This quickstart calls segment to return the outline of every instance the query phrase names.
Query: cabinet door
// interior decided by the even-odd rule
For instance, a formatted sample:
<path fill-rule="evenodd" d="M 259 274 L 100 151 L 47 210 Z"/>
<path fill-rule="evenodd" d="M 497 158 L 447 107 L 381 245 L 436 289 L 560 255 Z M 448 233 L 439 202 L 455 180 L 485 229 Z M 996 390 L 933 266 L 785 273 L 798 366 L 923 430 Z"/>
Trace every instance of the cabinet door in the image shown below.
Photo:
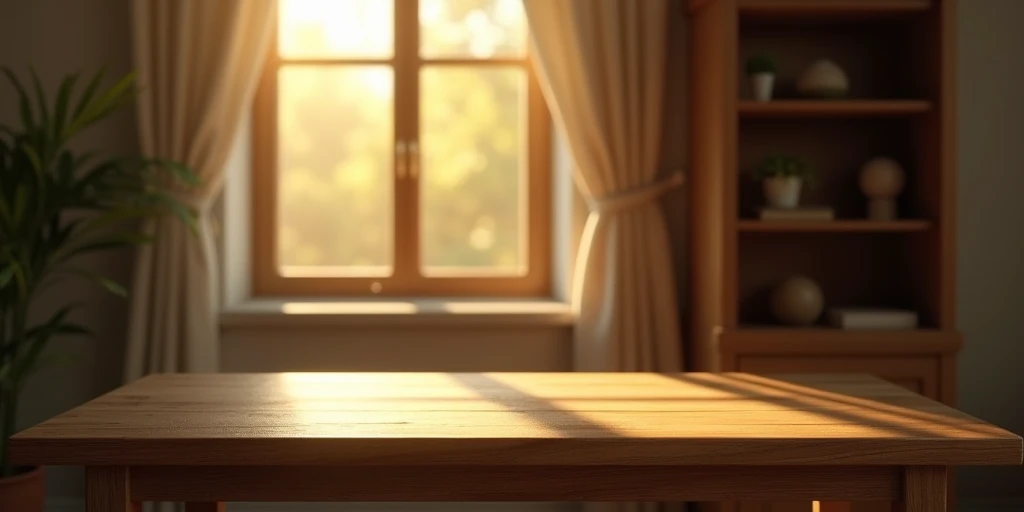
<path fill-rule="evenodd" d="M 930 356 L 884 357 L 852 356 L 829 356 L 825 357 L 809 356 L 774 356 L 759 355 L 755 356 L 740 356 L 738 362 L 738 371 L 750 373 L 766 374 L 777 373 L 863 373 L 872 374 L 935 400 L 939 400 L 939 369 L 938 358 Z"/>
<path fill-rule="evenodd" d="M 894 357 L 838 356 L 782 356 L 759 355 L 738 357 L 737 371 L 760 374 L 805 373 L 863 373 L 872 374 L 932 399 L 939 400 L 939 366 L 937 357 L 923 356 Z M 849 509 L 840 504 L 829 504 L 815 509 L 811 503 L 743 503 L 739 510 L 763 512 L 788 512 L 796 510 L 811 511 L 849 510 L 855 512 L 891 512 L 891 505 L 887 502 L 859 502 L 850 504 Z"/>

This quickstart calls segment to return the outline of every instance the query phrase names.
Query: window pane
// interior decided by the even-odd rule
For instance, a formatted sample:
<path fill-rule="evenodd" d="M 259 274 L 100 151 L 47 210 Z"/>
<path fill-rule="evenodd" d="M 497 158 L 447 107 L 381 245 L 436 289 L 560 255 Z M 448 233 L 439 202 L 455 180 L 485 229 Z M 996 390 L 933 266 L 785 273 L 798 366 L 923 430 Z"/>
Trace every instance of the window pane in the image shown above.
<path fill-rule="evenodd" d="M 389 66 L 285 66 L 279 71 L 278 142 L 278 260 L 283 275 L 390 275 L 393 258 L 393 173 L 393 73 Z"/>
<path fill-rule="evenodd" d="M 526 198 L 524 164 L 525 158 L 525 73 L 522 68 L 507 66 L 468 67 L 434 66 L 421 70 L 421 160 L 423 168 L 420 180 L 421 263 L 426 274 L 522 274 L 526 271 L 524 202 Z"/>
<path fill-rule="evenodd" d="M 519 57 L 525 54 L 527 35 L 527 26 L 521 0 L 420 0 L 419 16 L 421 27 L 420 46 L 421 54 L 426 57 L 470 58 Z"/>
<path fill-rule="evenodd" d="M 394 27 L 393 14 L 393 2 L 388 0 L 279 0 L 279 55 L 285 58 L 389 58 L 393 52 Z"/>

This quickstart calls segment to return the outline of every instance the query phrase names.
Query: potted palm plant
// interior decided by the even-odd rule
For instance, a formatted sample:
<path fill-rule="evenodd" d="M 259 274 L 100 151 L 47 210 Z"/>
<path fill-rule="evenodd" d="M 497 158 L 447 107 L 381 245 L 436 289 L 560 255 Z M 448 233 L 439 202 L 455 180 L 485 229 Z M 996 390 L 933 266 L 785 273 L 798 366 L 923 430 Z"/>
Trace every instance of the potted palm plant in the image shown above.
<path fill-rule="evenodd" d="M 93 75 L 80 93 L 76 88 L 77 74 L 63 78 L 55 95 L 48 99 L 36 74 L 31 72 L 31 80 L 23 82 L 9 68 L 2 69 L 14 90 L 20 119 L 18 127 L 0 126 L 0 511 L 41 512 L 43 505 L 43 480 L 41 468 L 13 467 L 8 456 L 8 440 L 15 432 L 19 394 L 32 374 L 41 367 L 48 342 L 57 335 L 89 335 L 88 329 L 69 320 L 76 304 L 67 304 L 54 312 L 34 311 L 40 292 L 68 278 L 86 279 L 115 294 L 126 295 L 124 287 L 114 281 L 76 266 L 76 258 L 84 254 L 147 243 L 151 239 L 137 230 L 139 220 L 172 213 L 191 225 L 195 215 L 166 190 L 196 184 L 196 177 L 189 169 L 173 162 L 131 157 L 97 158 L 96 154 L 79 152 L 68 147 L 77 135 L 131 103 L 135 95 L 135 78 L 131 73 L 109 86 L 103 86 L 103 72 Z"/>

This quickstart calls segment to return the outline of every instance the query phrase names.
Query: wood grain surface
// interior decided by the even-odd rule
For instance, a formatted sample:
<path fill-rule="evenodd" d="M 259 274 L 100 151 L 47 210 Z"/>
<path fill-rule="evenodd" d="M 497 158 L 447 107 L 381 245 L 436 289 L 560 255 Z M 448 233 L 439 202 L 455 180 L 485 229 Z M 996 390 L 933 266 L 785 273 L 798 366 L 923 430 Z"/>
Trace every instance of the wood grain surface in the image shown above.
<path fill-rule="evenodd" d="M 880 379 L 864 375 L 810 375 L 766 377 L 743 374 L 543 373 L 446 374 L 438 373 L 287 373 L 283 374 L 171 374 L 146 377 L 20 433 L 13 437 L 10 451 L 16 464 L 164 466 L 299 465 L 627 465 L 924 465 L 1021 464 L 1022 438 Z"/>

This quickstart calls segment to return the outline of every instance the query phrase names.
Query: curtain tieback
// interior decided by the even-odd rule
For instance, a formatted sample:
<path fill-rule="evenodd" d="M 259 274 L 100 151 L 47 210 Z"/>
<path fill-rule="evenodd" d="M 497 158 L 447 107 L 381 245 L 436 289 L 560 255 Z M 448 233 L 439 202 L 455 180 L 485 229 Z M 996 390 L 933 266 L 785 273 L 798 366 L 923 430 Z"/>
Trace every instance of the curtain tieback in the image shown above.
<path fill-rule="evenodd" d="M 591 211 L 599 213 L 606 213 L 614 211 L 621 211 L 645 204 L 654 200 L 671 189 L 681 186 L 684 182 L 684 177 L 682 171 L 677 171 L 660 180 L 626 191 L 610 194 L 602 198 L 593 200 Z"/>

